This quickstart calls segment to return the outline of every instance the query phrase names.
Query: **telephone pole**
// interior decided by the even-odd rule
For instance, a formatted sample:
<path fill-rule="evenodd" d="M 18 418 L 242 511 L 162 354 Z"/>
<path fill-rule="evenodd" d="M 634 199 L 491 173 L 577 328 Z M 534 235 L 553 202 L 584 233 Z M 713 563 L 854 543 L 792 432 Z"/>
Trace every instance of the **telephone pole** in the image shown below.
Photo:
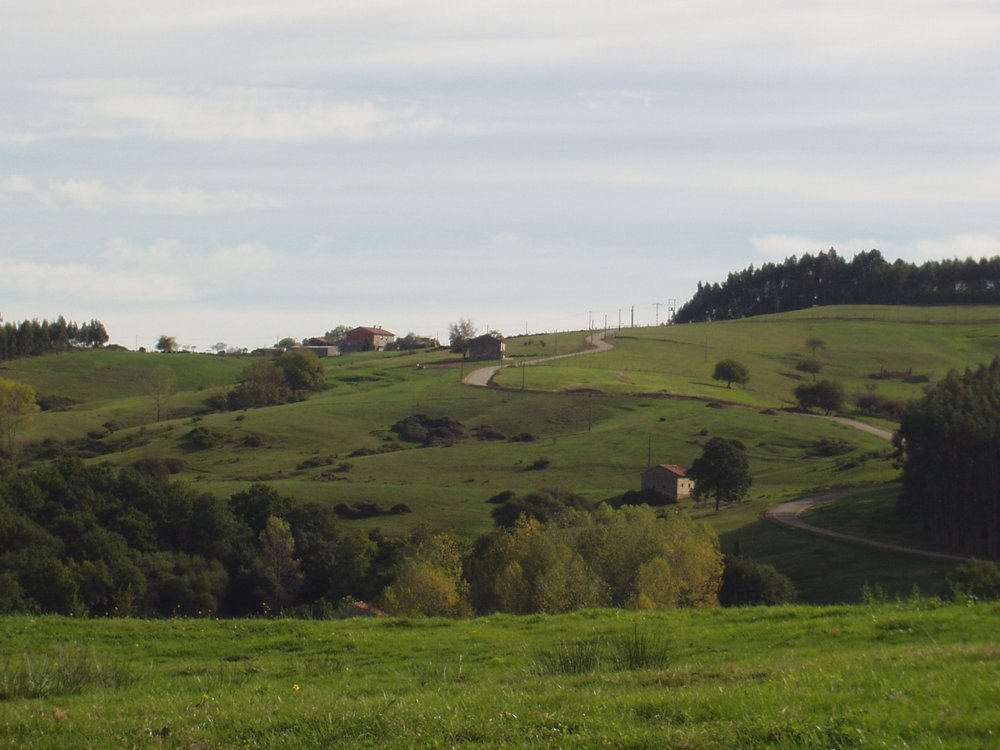
<path fill-rule="evenodd" d="M 656 311 L 655 316 L 656 325 L 659 326 L 659 312 L 660 308 L 664 303 L 657 302 L 652 304 L 654 305 Z"/>

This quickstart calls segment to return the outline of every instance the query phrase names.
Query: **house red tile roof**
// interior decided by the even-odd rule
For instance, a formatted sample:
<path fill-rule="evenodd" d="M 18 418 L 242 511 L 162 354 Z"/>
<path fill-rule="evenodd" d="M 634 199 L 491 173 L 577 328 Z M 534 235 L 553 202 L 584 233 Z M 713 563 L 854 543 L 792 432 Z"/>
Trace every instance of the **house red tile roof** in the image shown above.
<path fill-rule="evenodd" d="M 395 334 L 379 327 L 359 327 L 349 331 L 346 335 L 349 339 L 352 335 L 356 336 L 360 334 L 366 334 L 384 336 L 395 336 Z"/>
<path fill-rule="evenodd" d="M 659 464 L 658 467 L 666 470 L 676 475 L 677 476 L 687 478 L 686 470 L 680 466 L 665 464 Z"/>

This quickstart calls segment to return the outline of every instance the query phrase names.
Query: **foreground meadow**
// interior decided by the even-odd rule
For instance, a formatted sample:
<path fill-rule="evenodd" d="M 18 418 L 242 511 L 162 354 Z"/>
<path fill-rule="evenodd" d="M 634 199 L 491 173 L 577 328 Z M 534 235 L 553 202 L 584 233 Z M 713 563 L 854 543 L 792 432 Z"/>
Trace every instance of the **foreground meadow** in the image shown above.
<path fill-rule="evenodd" d="M 71 619 L 12 617 L 0 621 L 0 747 L 22 748 L 605 747 L 654 748 L 995 747 L 1000 719 L 1000 646 L 997 635 L 998 605 L 948 605 L 916 599 L 907 602 L 848 606 L 688 610 L 648 613 L 603 610 L 548 617 L 495 616 L 466 621 L 385 619 L 320 622 L 281 620 L 75 621 Z"/>

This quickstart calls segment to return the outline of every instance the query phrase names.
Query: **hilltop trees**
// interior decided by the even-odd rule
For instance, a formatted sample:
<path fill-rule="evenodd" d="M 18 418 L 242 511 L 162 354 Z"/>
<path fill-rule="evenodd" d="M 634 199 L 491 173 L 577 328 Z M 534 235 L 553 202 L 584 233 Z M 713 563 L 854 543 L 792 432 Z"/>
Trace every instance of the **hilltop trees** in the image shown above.
<path fill-rule="evenodd" d="M 156 350 L 163 353 L 172 353 L 179 350 L 179 346 L 175 337 L 164 334 L 159 337 L 155 346 Z"/>
<path fill-rule="evenodd" d="M 256 362 L 244 368 L 239 378 L 239 383 L 225 398 L 222 404 L 212 404 L 218 408 L 243 409 L 278 404 L 303 397 L 306 392 L 320 390 L 323 386 L 323 363 L 312 352 L 304 349 L 291 349 L 282 353 L 279 357 Z"/>
<path fill-rule="evenodd" d="M 0 327 L 0 361 L 64 350 L 73 347 L 101 347 L 108 341 L 109 337 L 103 324 L 96 320 L 81 324 L 67 322 L 61 315 L 54 321 L 23 320 L 20 324 L 9 322 Z"/>
<path fill-rule="evenodd" d="M 752 480 L 745 446 L 738 440 L 719 437 L 713 437 L 704 444 L 702 453 L 692 464 L 687 474 L 695 480 L 694 497 L 699 499 L 705 497 L 714 498 L 716 512 L 722 503 L 739 502 L 747 496 Z"/>
<path fill-rule="evenodd" d="M 452 352 L 461 353 L 465 355 L 468 341 L 475 337 L 477 332 L 476 325 L 469 319 L 465 318 L 461 318 L 455 323 L 449 324 L 449 341 Z"/>
<path fill-rule="evenodd" d="M 846 304 L 1000 304 L 1000 257 L 960 260 L 930 261 L 918 266 L 899 260 L 889 264 L 876 249 L 859 253 L 849 261 L 841 257 L 832 249 L 815 255 L 791 256 L 781 264 L 768 263 L 756 269 L 752 266 L 738 272 L 730 273 L 724 283 L 703 284 L 699 281 L 695 295 L 677 311 L 674 320 L 678 323 L 729 319 L 808 308 L 819 305 Z"/>
<path fill-rule="evenodd" d="M 960 374 L 953 371 L 928 390 L 924 398 L 909 405 L 904 413 L 898 433 L 898 442 L 904 458 L 902 512 L 919 517 L 930 542 L 962 553 L 994 558 L 1000 557 L 1000 357 L 990 363 Z"/>

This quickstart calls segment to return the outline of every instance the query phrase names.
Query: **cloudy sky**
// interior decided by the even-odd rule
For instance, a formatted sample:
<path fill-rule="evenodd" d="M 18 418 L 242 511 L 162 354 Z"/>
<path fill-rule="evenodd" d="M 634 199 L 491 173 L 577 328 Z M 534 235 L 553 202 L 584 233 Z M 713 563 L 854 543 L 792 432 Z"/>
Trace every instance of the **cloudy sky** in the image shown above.
<path fill-rule="evenodd" d="M 396 332 L 446 336 L 447 324 L 463 316 L 505 333 L 580 328 L 635 311 L 636 323 L 652 324 L 671 300 L 687 301 L 698 282 L 722 280 L 729 271 L 833 247 L 846 256 L 872 248 L 910 261 L 1000 254 L 1000 4 L 992 0 L 618 0 L 614 3 L 559 0 L 281 0 L 4 0 L 0 5 L 0 312 L 6 321 L 48 317 L 104 321 L 115 343 L 150 347 L 162 333 L 201 351 L 217 342 L 250 347 L 322 333 L 338 324 L 383 326 Z"/>

